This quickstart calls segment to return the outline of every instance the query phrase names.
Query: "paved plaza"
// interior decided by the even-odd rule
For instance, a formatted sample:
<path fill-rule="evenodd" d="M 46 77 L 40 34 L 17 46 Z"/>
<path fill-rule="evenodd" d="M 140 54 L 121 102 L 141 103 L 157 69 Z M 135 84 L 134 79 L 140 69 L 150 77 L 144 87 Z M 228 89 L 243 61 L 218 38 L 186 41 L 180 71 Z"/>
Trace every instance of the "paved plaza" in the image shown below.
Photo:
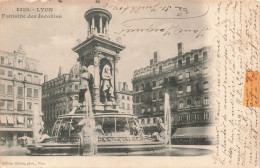
<path fill-rule="evenodd" d="M 172 146 L 167 146 L 164 150 L 144 152 L 126 153 L 98 153 L 97 156 L 173 156 L 177 157 L 194 156 L 200 156 L 212 154 L 214 151 L 214 146 L 210 145 L 170 145 Z M 27 147 L 15 146 L 11 147 L 5 146 L 1 146 L 1 149 L 0 156 L 26 156 L 30 153 L 29 152 L 26 148 Z"/>

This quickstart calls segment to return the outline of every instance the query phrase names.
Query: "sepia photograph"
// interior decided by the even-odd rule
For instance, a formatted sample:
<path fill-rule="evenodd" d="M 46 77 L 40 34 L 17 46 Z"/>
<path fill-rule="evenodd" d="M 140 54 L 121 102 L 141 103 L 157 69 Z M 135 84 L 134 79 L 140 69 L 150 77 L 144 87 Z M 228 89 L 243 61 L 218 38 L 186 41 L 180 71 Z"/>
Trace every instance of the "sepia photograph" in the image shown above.
<path fill-rule="evenodd" d="M 80 1 L 64 0 L 16 0 L 12 1 L 4 0 L 0 2 L 0 130 L 0 167 L 150 167 L 259 167 L 259 161 L 259 83 L 260 73 L 259 62 L 259 1 L 211 1 L 118 1 L 96 0 Z"/>

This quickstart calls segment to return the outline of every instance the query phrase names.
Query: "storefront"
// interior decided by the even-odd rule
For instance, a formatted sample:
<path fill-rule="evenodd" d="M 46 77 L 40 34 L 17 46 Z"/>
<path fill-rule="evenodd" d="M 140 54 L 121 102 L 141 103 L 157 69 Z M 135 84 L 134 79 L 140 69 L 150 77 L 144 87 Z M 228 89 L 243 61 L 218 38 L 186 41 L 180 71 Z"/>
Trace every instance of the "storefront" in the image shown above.
<path fill-rule="evenodd" d="M 214 126 L 205 126 L 201 127 L 191 127 L 177 128 L 177 129 L 173 135 L 172 138 L 172 144 L 181 145 L 207 145 L 214 144 L 215 128 Z"/>
<path fill-rule="evenodd" d="M 33 132 L 32 129 L 24 128 L 1 128 L 1 132 L 0 137 L 1 141 L 1 145 L 8 145 L 12 146 L 15 145 L 19 145 L 18 140 L 19 136 L 20 137 L 26 136 L 31 137 L 33 136 Z"/>

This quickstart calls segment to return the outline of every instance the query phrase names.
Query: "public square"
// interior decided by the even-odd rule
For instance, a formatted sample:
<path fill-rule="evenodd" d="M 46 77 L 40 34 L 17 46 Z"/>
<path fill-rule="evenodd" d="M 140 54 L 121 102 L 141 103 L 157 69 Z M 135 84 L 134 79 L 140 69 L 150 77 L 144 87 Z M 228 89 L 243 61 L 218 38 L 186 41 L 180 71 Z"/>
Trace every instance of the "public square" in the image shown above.
<path fill-rule="evenodd" d="M 209 155 L 213 153 L 214 153 L 214 147 L 216 146 L 208 145 L 170 145 L 172 146 L 167 146 L 165 149 L 157 151 L 144 152 L 126 153 L 99 153 L 95 155 L 97 156 L 170 156 L 177 157 L 200 156 Z M 16 146 L 11 147 L 5 146 L 1 146 L 1 149 L 0 156 L 29 156 L 29 150 L 26 149 L 26 147 Z"/>

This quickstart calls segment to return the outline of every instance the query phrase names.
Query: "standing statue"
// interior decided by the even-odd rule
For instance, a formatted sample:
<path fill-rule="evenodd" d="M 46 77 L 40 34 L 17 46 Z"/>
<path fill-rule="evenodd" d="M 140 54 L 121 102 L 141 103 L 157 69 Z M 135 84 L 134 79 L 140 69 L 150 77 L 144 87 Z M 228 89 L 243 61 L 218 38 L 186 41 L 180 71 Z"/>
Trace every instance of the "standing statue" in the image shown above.
<path fill-rule="evenodd" d="M 92 88 L 93 82 L 93 77 L 91 73 L 88 70 L 86 66 L 82 66 L 81 73 L 82 73 L 80 79 L 80 80 L 79 103 L 82 103 L 82 107 L 85 103 L 85 108 L 87 117 L 92 116 L 93 116 L 92 105 L 92 101 L 91 92 L 90 88 Z"/>
<path fill-rule="evenodd" d="M 109 65 L 105 65 L 102 71 L 102 79 L 101 84 L 102 92 L 104 96 L 104 100 L 105 102 L 108 101 L 114 101 L 114 93 L 113 93 L 114 91 L 112 86 L 112 82 L 111 79 L 112 81 L 111 69 Z"/>

